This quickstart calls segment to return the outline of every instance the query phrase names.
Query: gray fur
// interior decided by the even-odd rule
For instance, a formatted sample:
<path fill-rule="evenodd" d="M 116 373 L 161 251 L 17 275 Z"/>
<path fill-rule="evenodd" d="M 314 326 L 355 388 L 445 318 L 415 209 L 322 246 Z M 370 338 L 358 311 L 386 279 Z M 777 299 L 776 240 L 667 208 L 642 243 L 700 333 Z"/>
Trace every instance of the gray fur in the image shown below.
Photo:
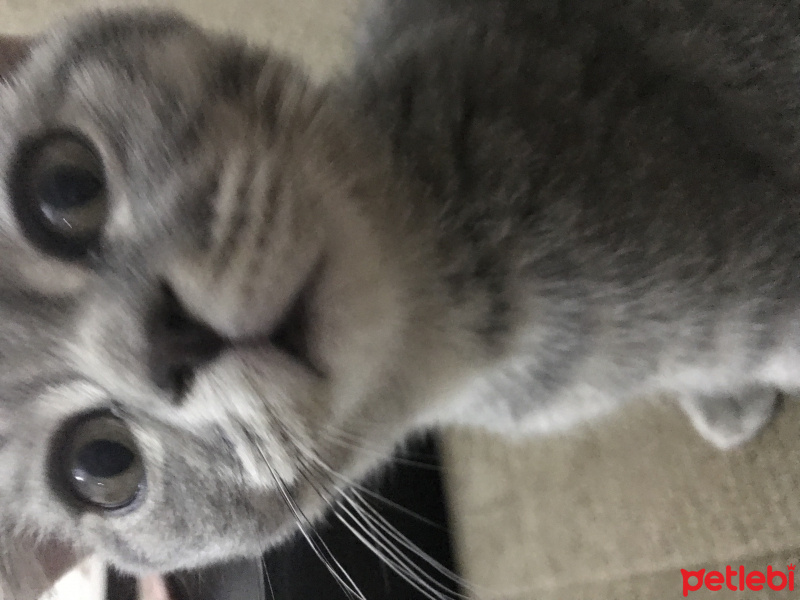
<path fill-rule="evenodd" d="M 364 476 L 409 432 L 441 423 L 472 423 L 506 432 L 545 433 L 564 428 L 658 392 L 676 396 L 704 436 L 724 448 L 750 439 L 772 413 L 776 390 L 800 390 L 800 207 L 798 201 L 800 2 L 666 1 L 394 0 L 377 4 L 359 37 L 359 57 L 352 73 L 319 87 L 277 54 L 203 32 L 175 15 L 143 12 L 86 15 L 43 36 L 0 91 L 0 391 L 0 480 L 0 522 L 11 528 L 58 536 L 132 571 L 179 569 L 261 552 L 297 527 L 276 480 L 313 521 L 346 480 L 318 477 L 325 499 L 304 476 L 315 455 L 349 481 Z M 9 181 L 21 142 L 52 127 L 77 129 L 90 139 L 104 160 L 112 207 L 99 252 L 89 262 L 66 263 L 44 254 L 27 240 L 11 212 Z M 125 419 L 138 442 L 149 477 L 146 498 L 129 512 L 107 515 L 74 506 L 46 473 L 66 422 L 94 408 L 111 408 Z M 166 283 L 190 314 L 233 342 L 231 348 L 199 371 L 186 396 L 178 399 L 153 384 L 146 367 L 151 350 L 145 322 Z M 304 298 L 305 361 L 266 342 L 300 295 Z"/>

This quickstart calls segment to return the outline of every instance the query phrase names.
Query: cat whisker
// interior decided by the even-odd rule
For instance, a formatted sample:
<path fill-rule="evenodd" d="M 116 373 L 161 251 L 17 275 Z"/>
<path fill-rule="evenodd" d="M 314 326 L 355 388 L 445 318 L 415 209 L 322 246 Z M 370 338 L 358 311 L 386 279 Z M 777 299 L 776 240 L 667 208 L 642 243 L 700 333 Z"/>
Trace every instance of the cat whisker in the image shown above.
<path fill-rule="evenodd" d="M 399 531 L 389 522 L 355 490 L 349 490 L 337 488 L 341 498 L 339 505 L 344 501 L 357 511 L 362 520 L 370 526 L 371 531 L 367 531 L 362 524 L 362 530 L 376 541 L 380 538 L 419 573 L 423 577 L 430 580 L 436 585 L 444 587 L 449 593 L 456 594 L 434 579 L 419 566 L 404 554 L 404 549 L 412 555 L 420 559 L 445 578 L 466 589 L 471 587 L 469 583 L 433 559 L 413 542 Z M 465 597 L 462 595 L 457 593 L 457 597 Z M 357 522 L 356 516 L 350 515 Z M 354 499 L 348 495 L 353 493 Z"/>
<path fill-rule="evenodd" d="M 370 497 L 383 504 L 424 524 L 443 532 L 447 531 L 446 527 L 403 506 L 398 503 L 388 499 L 380 494 L 375 492 L 348 479 L 331 470 L 333 476 L 338 478 L 347 486 L 361 493 Z"/>
<path fill-rule="evenodd" d="M 394 542 L 405 548 L 424 561 L 431 567 L 446 578 L 465 588 L 471 588 L 469 582 L 451 571 L 432 558 L 412 541 L 389 522 L 355 490 L 349 490 L 356 498 L 349 497 L 346 490 L 342 497 L 355 508 L 362 512 L 369 513 L 363 516 L 370 516 L 371 522 L 394 540 Z"/>
<path fill-rule="evenodd" d="M 357 490 L 364 488 L 342 476 L 325 462 L 318 454 L 300 442 L 285 425 L 276 419 L 274 423 L 283 441 L 295 450 L 294 454 L 298 461 L 298 472 L 315 492 L 327 505 L 335 517 L 367 548 L 400 577 L 419 592 L 432 600 L 461 600 L 467 598 L 434 578 L 405 553 L 409 552 L 420 558 L 449 580 L 466 588 L 470 587 L 467 582 L 437 562 L 385 520 L 364 498 Z M 284 484 L 279 481 L 278 485 L 284 498 L 300 524 L 309 521 L 289 496 Z M 345 489 L 337 484 L 337 479 L 344 481 L 365 507 L 360 506 L 352 499 L 347 497 Z M 341 571 L 352 581 L 343 568 L 335 559 L 319 535 L 314 532 L 316 537 Z M 349 508 L 338 501 L 334 504 L 329 498 L 335 495 L 345 498 L 353 508 Z M 322 560 L 322 552 L 308 537 L 302 526 L 301 531 Z M 274 479 L 279 479 L 263 454 L 262 455 Z M 330 573 L 339 580 L 331 565 L 325 564 Z M 387 500 L 377 495 L 379 500 Z"/>
<path fill-rule="evenodd" d="M 414 458 L 393 457 L 389 459 L 386 458 L 386 449 L 375 446 L 368 445 L 365 441 L 357 436 L 349 434 L 341 430 L 336 430 L 329 425 L 326 430 L 320 432 L 320 435 L 330 442 L 346 448 L 358 450 L 379 457 L 388 462 L 395 464 L 433 471 L 442 471 L 442 467 L 413 459 Z"/>
<path fill-rule="evenodd" d="M 324 475 L 330 478 L 334 477 L 344 482 L 348 489 L 342 488 L 333 483 L 335 491 L 352 502 L 352 498 L 347 498 L 348 492 L 356 497 L 369 512 L 377 519 L 409 550 L 421 557 L 439 572 L 449 579 L 462 586 L 469 587 L 469 583 L 430 557 L 392 525 L 364 498 L 363 493 L 372 496 L 380 501 L 384 501 L 394 508 L 401 509 L 405 508 L 390 501 L 351 481 L 338 473 L 317 456 L 309 457 L 317 464 L 317 468 L 325 471 Z M 441 526 L 415 513 L 406 509 L 407 513 L 432 526 L 443 529 Z M 301 448 L 296 448 L 301 452 Z M 307 456 L 312 453 L 306 453 Z"/>
<path fill-rule="evenodd" d="M 401 577 L 421 593 L 433 600 L 440 600 L 467 599 L 465 595 L 454 591 L 434 578 L 410 558 L 389 539 L 371 517 L 356 505 L 352 505 L 356 514 L 340 503 L 335 515 L 354 535 Z M 421 556 L 425 553 L 416 548 L 415 555 Z M 348 516 L 352 520 L 349 524 L 344 515 Z M 361 536 L 354 528 L 360 529 Z"/>
<path fill-rule="evenodd" d="M 332 468 L 320 458 L 318 454 L 307 449 L 302 448 L 295 437 L 294 438 L 285 426 L 280 426 L 280 430 L 283 440 L 297 450 L 311 457 L 317 462 L 321 464 L 329 474 L 338 479 L 346 486 L 357 489 L 384 504 L 416 520 L 441 531 L 446 531 L 442 525 L 424 517 L 413 511 L 401 505 L 386 498 L 380 494 L 363 486 L 356 482 L 342 475 Z M 421 463 L 419 465 L 415 464 L 413 466 L 436 468 L 435 466 Z M 358 445 L 351 447 L 359 449 Z M 382 452 L 379 456 L 383 456 Z"/>
<path fill-rule="evenodd" d="M 301 534 L 325 568 L 329 572 L 345 595 L 350 599 L 367 600 L 346 570 L 336 558 L 328 546 L 315 529 L 312 523 L 297 504 L 291 497 L 283 481 L 273 468 L 270 461 L 259 444 L 251 440 L 273 479 L 284 502 L 292 513 Z M 282 437 L 284 442 L 298 450 L 299 446 L 288 429 L 274 414 L 270 414 L 275 429 Z M 314 538 L 309 535 L 309 530 Z"/>
<path fill-rule="evenodd" d="M 315 462 L 323 463 L 319 466 L 326 471 L 329 477 L 336 478 L 344 485 L 350 488 L 355 489 L 383 504 L 405 515 L 440 531 L 446 531 L 445 527 L 397 503 L 339 473 L 317 457 Z M 337 487 L 337 491 L 341 490 Z"/>
<path fill-rule="evenodd" d="M 274 470 L 267 459 L 261 454 L 284 501 L 296 520 L 301 534 L 306 540 L 315 554 L 337 583 L 348 598 L 355 598 L 359 600 L 367 600 L 350 576 L 333 554 L 325 542 L 314 529 L 310 521 L 291 497 L 285 485 Z M 307 525 L 317 542 L 315 542 L 306 529 Z"/>
<path fill-rule="evenodd" d="M 265 558 L 262 554 L 261 562 L 262 564 L 262 569 L 267 587 L 270 593 L 271 600 L 276 600 L 275 593 L 272 584 L 267 563 Z"/>
<path fill-rule="evenodd" d="M 336 484 L 333 477 L 341 477 L 314 453 L 292 440 L 301 462 L 300 470 L 306 480 L 327 504 L 333 513 L 353 535 L 388 566 L 417 590 L 433 600 L 462 599 L 467 596 L 454 591 L 434 578 L 405 554 L 403 548 L 421 559 L 451 581 L 467 589 L 471 587 L 465 580 L 441 565 L 395 528 L 370 505 L 357 490 L 351 490 L 363 506 L 347 496 L 347 492 Z M 316 472 L 331 482 L 334 491 L 352 506 L 352 510 L 338 501 L 335 505 L 329 501 L 326 494 L 319 490 L 312 477 Z M 352 519 L 351 523 L 341 514 L 342 510 Z M 315 464 L 309 464 L 307 460 L 312 460 Z"/>
<path fill-rule="evenodd" d="M 425 579 L 433 579 L 417 565 L 390 543 L 385 543 L 367 526 L 359 522 L 358 517 L 353 515 L 347 508 L 329 501 L 326 494 L 317 487 L 310 476 L 308 464 L 303 464 L 300 469 L 303 476 L 316 492 L 328 505 L 333 515 L 363 544 L 385 564 L 412 587 L 431 600 L 451 600 L 464 597 L 460 595 L 452 596 L 453 592 L 442 584 L 433 580 L 434 583 L 446 591 L 441 592 L 432 587 Z M 341 513 L 342 508 L 353 521 L 351 524 Z M 361 518 L 369 520 L 368 515 Z"/>

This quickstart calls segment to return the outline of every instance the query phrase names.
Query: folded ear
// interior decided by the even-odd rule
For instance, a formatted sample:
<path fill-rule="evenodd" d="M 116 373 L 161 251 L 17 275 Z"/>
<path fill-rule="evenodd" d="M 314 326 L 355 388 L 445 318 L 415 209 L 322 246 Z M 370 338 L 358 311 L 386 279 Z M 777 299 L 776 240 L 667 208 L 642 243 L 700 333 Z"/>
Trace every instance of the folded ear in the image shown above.
<path fill-rule="evenodd" d="M 14 67 L 28 55 L 30 44 L 30 38 L 19 36 L 12 36 L 0 35 L 0 80 L 5 79 L 12 71 Z"/>

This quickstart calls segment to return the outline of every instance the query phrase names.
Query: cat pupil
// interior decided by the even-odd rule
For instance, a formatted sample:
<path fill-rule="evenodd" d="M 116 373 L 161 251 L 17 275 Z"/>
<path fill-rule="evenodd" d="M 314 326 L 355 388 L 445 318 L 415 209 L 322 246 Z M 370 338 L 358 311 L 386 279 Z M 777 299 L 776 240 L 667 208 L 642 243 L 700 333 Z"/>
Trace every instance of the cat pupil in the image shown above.
<path fill-rule="evenodd" d="M 117 509 L 128 505 L 136 499 L 143 487 L 145 478 L 143 465 L 129 432 L 123 423 L 117 419 L 107 416 L 94 416 L 77 424 L 71 435 L 64 472 L 66 483 L 76 499 L 83 503 L 105 510 Z"/>
<path fill-rule="evenodd" d="M 109 478 L 121 474 L 129 468 L 134 460 L 134 453 L 122 444 L 108 440 L 96 440 L 82 447 L 76 455 L 76 467 L 81 469 L 91 476 L 97 478 Z"/>
<path fill-rule="evenodd" d="M 78 232 L 94 228 L 99 220 L 96 203 L 99 199 L 103 184 L 93 173 L 85 169 L 64 165 L 58 165 L 43 173 L 37 184 L 35 195 L 41 206 L 42 214 L 58 229 L 69 229 Z"/>
<path fill-rule="evenodd" d="M 12 199 L 15 215 L 28 239 L 42 250 L 65 259 L 75 259 L 84 256 L 101 235 L 108 211 L 108 202 L 102 163 L 89 142 L 75 134 L 67 132 L 54 132 L 29 142 L 21 148 L 20 157 L 11 180 Z"/>
<path fill-rule="evenodd" d="M 96 178 L 94 174 L 85 169 L 71 167 L 67 165 L 57 165 L 42 175 L 37 187 L 37 195 L 44 207 L 48 207 L 54 210 L 64 210 L 81 206 L 93 200 L 99 194 L 103 184 Z"/>

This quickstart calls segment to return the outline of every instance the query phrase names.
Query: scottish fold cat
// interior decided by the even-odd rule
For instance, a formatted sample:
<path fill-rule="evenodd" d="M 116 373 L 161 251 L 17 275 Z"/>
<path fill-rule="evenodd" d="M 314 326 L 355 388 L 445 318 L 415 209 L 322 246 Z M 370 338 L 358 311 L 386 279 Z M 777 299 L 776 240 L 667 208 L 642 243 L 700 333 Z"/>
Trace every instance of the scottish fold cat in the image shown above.
<path fill-rule="evenodd" d="M 78 16 L 34 40 L 0 86 L 0 520 L 8 540 L 22 532 L 56 537 L 78 550 L 97 552 L 127 572 L 170 571 L 255 556 L 299 530 L 314 545 L 313 523 L 330 510 L 413 580 L 401 538 L 387 532 L 363 502 L 358 482 L 412 432 L 449 423 L 472 424 L 515 437 L 560 431 L 660 392 L 676 398 L 704 438 L 726 449 L 754 436 L 774 411 L 776 393 L 800 388 L 800 207 L 798 203 L 800 24 L 797 2 L 593 0 L 389 0 L 372 5 L 357 40 L 357 58 L 350 71 L 319 84 L 279 53 L 203 30 L 176 14 L 148 10 L 100 12 Z"/>

